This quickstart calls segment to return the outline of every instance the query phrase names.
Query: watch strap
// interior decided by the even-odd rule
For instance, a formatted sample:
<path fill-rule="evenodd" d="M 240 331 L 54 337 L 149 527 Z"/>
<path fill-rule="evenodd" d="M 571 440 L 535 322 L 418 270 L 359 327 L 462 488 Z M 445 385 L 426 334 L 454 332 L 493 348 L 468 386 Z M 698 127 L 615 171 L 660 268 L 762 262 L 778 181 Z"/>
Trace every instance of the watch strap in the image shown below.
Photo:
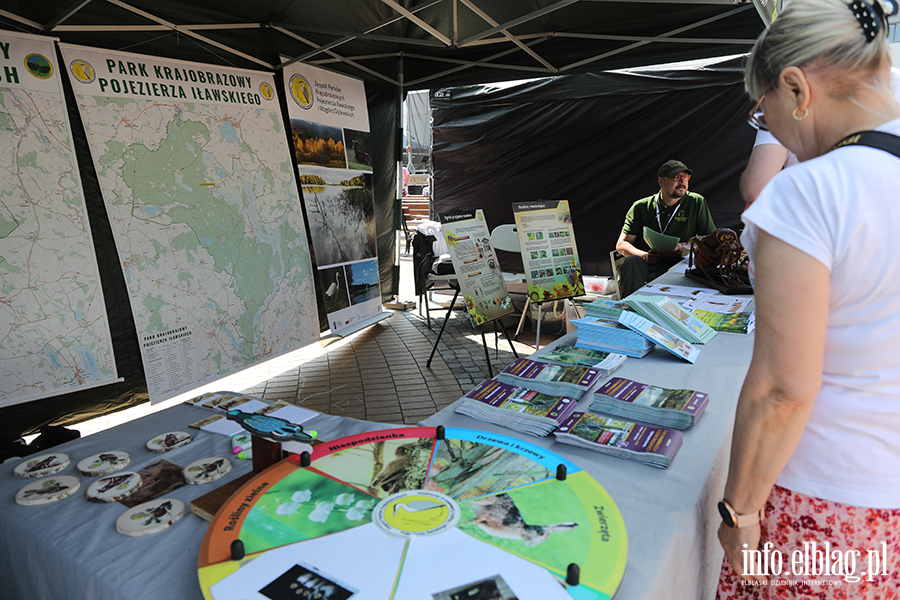
<path fill-rule="evenodd" d="M 761 521 L 762 517 L 762 510 L 756 511 L 752 513 L 742 514 L 738 514 L 728 501 L 724 499 L 718 503 L 718 508 L 725 524 L 733 528 L 744 528 L 755 524 Z"/>

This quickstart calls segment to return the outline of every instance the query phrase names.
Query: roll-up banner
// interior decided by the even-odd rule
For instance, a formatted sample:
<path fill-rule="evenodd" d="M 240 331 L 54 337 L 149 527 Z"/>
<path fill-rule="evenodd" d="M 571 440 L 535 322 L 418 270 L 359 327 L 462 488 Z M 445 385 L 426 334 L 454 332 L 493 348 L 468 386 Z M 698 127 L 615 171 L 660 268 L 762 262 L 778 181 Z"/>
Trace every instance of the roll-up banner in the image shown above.
<path fill-rule="evenodd" d="M 57 62 L 53 39 L 0 31 L 0 407 L 116 382 L 117 375 L 107 315 L 60 78 L 64 67 Z"/>
<path fill-rule="evenodd" d="M 332 334 L 344 335 L 383 318 L 378 268 L 372 169 L 368 115 L 363 81 L 297 62 L 283 69 L 284 85 L 292 135 L 293 151 L 299 172 L 328 324 Z"/>
<path fill-rule="evenodd" d="M 134 315 L 151 402 L 157 402 L 319 340 L 318 319 L 304 219 L 272 74 L 63 44 L 61 48 L 86 132 L 116 243 Z"/>
<path fill-rule="evenodd" d="M 474 327 L 479 327 L 515 311 L 500 268 L 490 241 L 490 234 L 482 210 L 478 210 L 458 213 L 441 213 L 439 217 L 461 293 L 464 298 L 466 308 Z"/>
<path fill-rule="evenodd" d="M 753 0 L 753 3 L 759 15 L 767 27 L 770 27 L 782 9 L 783 0 Z"/>
<path fill-rule="evenodd" d="M 534 303 L 580 296 L 585 294 L 580 263 L 576 246 L 570 208 L 567 200 L 539 200 L 527 202 L 516 202 L 512 204 L 526 278 L 527 290 L 530 299 Z"/>

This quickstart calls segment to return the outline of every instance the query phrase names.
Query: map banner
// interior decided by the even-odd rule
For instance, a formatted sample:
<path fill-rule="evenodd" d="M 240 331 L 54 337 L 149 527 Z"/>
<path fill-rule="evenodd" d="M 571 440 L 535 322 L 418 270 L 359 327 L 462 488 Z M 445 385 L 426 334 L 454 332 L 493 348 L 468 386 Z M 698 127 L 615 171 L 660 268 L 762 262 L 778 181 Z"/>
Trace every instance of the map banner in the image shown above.
<path fill-rule="evenodd" d="M 512 206 L 518 233 L 528 292 L 532 303 L 580 296 L 585 294 L 579 258 L 575 243 L 574 232 L 568 200 L 539 200 L 526 202 L 514 202 Z"/>
<path fill-rule="evenodd" d="M 362 81 L 297 62 L 282 69 L 292 132 L 293 151 L 300 177 L 329 327 L 334 334 L 347 334 L 374 321 L 383 311 L 379 281 L 374 206 L 372 160 L 367 151 L 370 137 L 364 85 Z"/>
<path fill-rule="evenodd" d="M 76 391 L 114 382 L 118 380 L 103 293 L 81 185 L 53 39 L 0 31 L 0 407 Z"/>
<path fill-rule="evenodd" d="M 439 215 L 442 229 L 464 301 L 473 326 L 478 327 L 515 311 L 501 271 L 490 241 L 490 235 L 482 209 L 460 213 L 443 213 Z"/>
<path fill-rule="evenodd" d="M 318 340 L 318 319 L 305 225 L 272 74 L 61 44 L 113 231 L 137 329 L 151 402 L 158 402 Z"/>

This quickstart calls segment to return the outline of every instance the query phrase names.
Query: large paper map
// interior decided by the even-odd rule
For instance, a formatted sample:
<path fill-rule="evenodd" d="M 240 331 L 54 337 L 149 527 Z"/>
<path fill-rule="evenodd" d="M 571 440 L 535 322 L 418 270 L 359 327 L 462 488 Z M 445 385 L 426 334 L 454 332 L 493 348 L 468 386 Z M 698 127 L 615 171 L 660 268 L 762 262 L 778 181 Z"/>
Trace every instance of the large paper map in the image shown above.
<path fill-rule="evenodd" d="M 0 407 L 113 382 L 117 377 L 105 306 L 70 133 L 53 42 L 45 38 L 0 32 Z"/>
<path fill-rule="evenodd" d="M 162 400 L 248 366 L 295 349 L 318 339 L 318 319 L 304 220 L 271 75 L 63 45 L 63 49 L 103 192 L 130 295 L 152 401 Z"/>

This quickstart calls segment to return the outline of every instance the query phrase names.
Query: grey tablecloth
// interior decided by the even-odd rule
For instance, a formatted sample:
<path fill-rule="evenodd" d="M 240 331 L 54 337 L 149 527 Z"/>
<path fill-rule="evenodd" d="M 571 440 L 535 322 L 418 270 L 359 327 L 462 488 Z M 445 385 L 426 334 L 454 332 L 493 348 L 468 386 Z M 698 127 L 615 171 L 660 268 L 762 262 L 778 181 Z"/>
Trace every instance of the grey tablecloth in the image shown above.
<path fill-rule="evenodd" d="M 554 441 L 553 437 L 537 438 L 523 434 L 517 436 L 550 449 L 571 460 L 589 472 L 609 493 L 620 509 L 627 529 L 629 546 L 627 568 L 615 600 L 686 599 L 713 599 L 724 554 L 717 541 L 716 533 L 720 520 L 715 504 L 723 495 L 736 404 L 752 353 L 753 335 L 719 333 L 709 344 L 703 345 L 697 363 L 692 365 L 658 348 L 642 359 L 629 358 L 613 375 L 664 387 L 693 389 L 710 393 L 710 404 L 696 425 L 685 434 L 683 445 L 669 469 L 663 470 Z M 516 432 L 488 424 L 454 412 L 457 402 L 424 421 L 421 425 L 475 428 L 516 436 Z M 697 287 L 692 281 L 682 275 L 667 274 L 655 282 Z M 543 354 L 559 344 L 574 344 L 575 334 L 571 333 L 538 352 Z M 579 402 L 579 410 L 587 410 L 594 394 L 588 393 Z"/>
<path fill-rule="evenodd" d="M 132 458 L 126 470 L 138 470 L 163 458 L 184 467 L 195 460 L 211 456 L 232 456 L 229 437 L 186 428 L 190 424 L 210 414 L 210 410 L 179 405 L 105 431 L 55 447 L 52 451 L 68 453 L 72 464 L 59 474 L 79 476 L 82 488 L 72 496 L 51 504 L 21 507 L 15 503 L 15 493 L 29 481 L 13 477 L 13 469 L 21 461 L 10 461 L 0 467 L 0 600 L 190 600 L 203 598 L 197 576 L 199 551 L 208 523 L 190 512 L 190 501 L 251 470 L 250 461 L 231 459 L 233 469 L 226 477 L 208 485 L 186 485 L 166 495 L 184 501 L 187 514 L 166 531 L 138 538 L 125 537 L 115 530 L 115 520 L 127 509 L 119 503 L 99 504 L 87 502 L 85 490 L 96 478 L 80 476 L 75 466 L 82 459 L 102 451 L 125 450 Z M 333 439 L 348 435 L 398 426 L 320 415 L 309 422 L 309 427 L 318 431 L 321 439 Z M 172 430 L 190 431 L 195 441 L 164 454 L 149 453 L 144 444 L 153 436 Z"/>

